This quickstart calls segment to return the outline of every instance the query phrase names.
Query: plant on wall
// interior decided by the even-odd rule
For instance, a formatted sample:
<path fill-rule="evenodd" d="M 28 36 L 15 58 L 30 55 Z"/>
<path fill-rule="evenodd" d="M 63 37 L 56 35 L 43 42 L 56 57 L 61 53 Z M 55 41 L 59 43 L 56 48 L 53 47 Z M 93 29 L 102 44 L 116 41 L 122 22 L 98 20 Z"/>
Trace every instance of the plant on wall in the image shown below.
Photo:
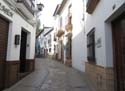
<path fill-rule="evenodd" d="M 37 20 L 36 31 L 36 37 L 38 37 L 43 31 L 43 29 L 40 29 L 41 24 L 40 19 Z"/>

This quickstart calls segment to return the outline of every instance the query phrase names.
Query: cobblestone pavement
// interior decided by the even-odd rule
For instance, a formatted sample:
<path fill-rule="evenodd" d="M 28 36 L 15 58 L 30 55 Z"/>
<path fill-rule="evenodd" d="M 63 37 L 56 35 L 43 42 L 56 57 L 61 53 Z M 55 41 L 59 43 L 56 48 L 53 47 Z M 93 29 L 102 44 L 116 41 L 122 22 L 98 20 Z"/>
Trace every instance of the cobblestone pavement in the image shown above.
<path fill-rule="evenodd" d="M 94 91 L 94 90 L 90 84 L 89 85 L 89 81 L 84 73 L 78 71 L 72 68 L 68 67 L 63 64 L 59 63 L 59 62 L 48 59 L 36 59 L 36 68 L 34 72 L 27 76 L 23 79 L 10 88 L 3 91 Z"/>

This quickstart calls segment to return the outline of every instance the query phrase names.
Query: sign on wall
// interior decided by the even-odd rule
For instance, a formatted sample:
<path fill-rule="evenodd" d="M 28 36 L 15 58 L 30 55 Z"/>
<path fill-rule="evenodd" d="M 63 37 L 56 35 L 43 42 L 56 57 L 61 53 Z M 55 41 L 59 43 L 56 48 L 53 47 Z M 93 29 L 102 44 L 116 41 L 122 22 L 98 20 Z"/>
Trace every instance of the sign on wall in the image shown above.
<path fill-rule="evenodd" d="M 5 8 L 7 7 L 1 4 L 3 3 L 0 3 L 0 11 L 4 12 L 4 13 L 10 17 L 13 17 L 13 12 L 11 12 L 11 10 L 7 8 Z"/>
<path fill-rule="evenodd" d="M 98 38 L 96 44 L 97 48 L 103 47 L 102 46 L 102 42 L 101 38 Z"/>

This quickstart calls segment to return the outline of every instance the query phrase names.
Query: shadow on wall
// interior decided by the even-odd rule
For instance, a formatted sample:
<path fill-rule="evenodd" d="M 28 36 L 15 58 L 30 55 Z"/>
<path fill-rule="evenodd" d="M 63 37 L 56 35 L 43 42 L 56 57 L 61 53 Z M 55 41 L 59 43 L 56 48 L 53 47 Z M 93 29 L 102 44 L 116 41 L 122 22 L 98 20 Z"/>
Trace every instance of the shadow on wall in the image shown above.
<path fill-rule="evenodd" d="M 87 46 L 86 35 L 85 30 L 83 26 L 84 26 L 81 21 L 80 25 L 76 25 L 73 30 L 72 33 L 73 33 L 72 44 L 72 63 L 73 67 L 79 70 L 84 72 L 85 70 L 85 63 L 87 59 Z M 80 27 L 82 28 L 77 28 Z"/>

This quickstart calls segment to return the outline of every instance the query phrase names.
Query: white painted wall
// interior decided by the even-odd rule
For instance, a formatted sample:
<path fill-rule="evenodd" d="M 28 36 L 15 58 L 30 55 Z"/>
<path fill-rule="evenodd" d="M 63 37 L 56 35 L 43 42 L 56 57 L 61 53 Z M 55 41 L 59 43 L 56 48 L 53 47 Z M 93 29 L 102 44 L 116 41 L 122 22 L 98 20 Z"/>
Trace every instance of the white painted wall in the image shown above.
<path fill-rule="evenodd" d="M 54 34 L 56 30 L 55 29 L 50 32 L 45 36 L 44 35 L 49 31 L 51 31 L 49 30 L 53 28 L 47 28 L 49 29 L 44 29 L 44 30 L 39 37 L 40 39 L 40 36 L 43 41 L 39 41 L 41 45 L 41 47 L 43 47 L 48 49 L 48 54 L 50 55 L 54 55 L 54 45 L 58 45 L 57 44 L 54 40 Z M 51 46 L 48 45 L 48 40 L 51 39 Z M 49 52 L 49 48 L 51 48 L 51 52 Z M 45 47 L 44 42 L 46 42 L 46 47 Z M 51 37 L 50 38 L 50 36 L 51 36 Z"/>
<path fill-rule="evenodd" d="M 46 36 L 46 40 L 48 52 L 49 55 L 53 54 L 52 53 L 52 44 L 51 36 L 51 32 L 47 34 Z M 48 40 L 51 40 L 51 43 L 50 43 L 48 43 Z M 51 48 L 51 52 L 49 52 L 49 49 Z M 51 46 L 49 45 L 51 44 Z"/>
<path fill-rule="evenodd" d="M 83 15 L 84 7 L 83 9 L 84 5 L 83 0 L 72 0 L 72 20 L 73 28 L 72 35 L 73 33 L 72 40 L 72 66 L 77 69 L 81 71 L 85 71 L 85 67 L 86 55 L 86 39 L 84 27 L 84 23 L 83 19 L 84 13 Z"/>
<path fill-rule="evenodd" d="M 60 17 L 62 17 L 62 27 L 61 27 L 65 32 L 64 36 L 63 34 L 64 38 L 63 41 L 63 45 L 66 46 L 66 36 L 65 38 L 66 34 L 66 30 L 65 27 L 67 23 L 68 19 L 67 21 L 68 11 L 68 9 L 70 5 L 71 3 L 72 5 L 72 0 L 67 0 L 67 2 L 64 7 L 61 13 L 60 12 Z M 64 55 L 64 64 L 66 61 L 66 51 L 65 47 L 63 51 Z"/>
<path fill-rule="evenodd" d="M 60 17 L 61 16 L 57 15 L 52 17 L 54 17 L 54 31 L 52 31 L 56 34 L 54 35 L 57 35 L 57 33 L 60 28 Z M 60 60 L 61 56 L 60 52 L 61 52 L 60 48 L 60 44 L 58 40 L 58 37 L 56 36 L 57 41 L 56 39 L 55 43 L 56 47 L 56 53 L 59 55 L 57 56 Z"/>
<path fill-rule="evenodd" d="M 54 29 L 51 33 L 51 39 L 52 43 L 51 41 L 52 45 L 51 47 L 52 51 L 51 49 L 51 55 L 54 55 L 54 45 L 57 45 L 56 41 L 54 41 L 54 35 L 55 31 Z"/>
<path fill-rule="evenodd" d="M 5 4 L 6 3 L 2 1 L 4 0 L 0 0 L 1 3 L 3 4 L 14 13 L 14 16 L 12 18 L 7 16 L 7 15 L 0 10 L 0 15 L 4 16 L 4 17 L 10 21 L 9 29 L 8 40 L 7 55 L 7 61 L 19 60 L 20 54 L 20 45 L 15 46 L 14 42 L 14 38 L 16 34 L 22 35 L 21 34 L 21 28 L 23 28 L 27 30 L 28 33 L 29 31 L 28 37 L 28 41 L 29 47 L 27 47 L 27 51 L 26 58 L 29 59 L 34 59 L 35 47 L 35 27 L 30 25 L 29 23 L 24 20 L 21 16 L 14 11 L 13 11 Z"/>
<path fill-rule="evenodd" d="M 62 17 L 62 26 L 61 28 L 65 31 L 63 43 L 65 47 L 67 39 L 66 37 L 65 37 L 67 33 L 66 34 L 65 25 L 66 25 L 68 20 L 67 19 L 68 12 L 68 8 L 70 5 L 71 3 L 72 5 L 72 23 L 73 25 L 72 36 L 73 34 L 72 39 L 72 63 L 73 67 L 81 71 L 85 71 L 85 67 L 86 55 L 86 37 L 84 31 L 85 33 L 84 26 L 84 21 L 82 21 L 83 17 L 83 10 L 84 12 L 83 5 L 84 7 L 83 3 L 83 0 L 67 0 L 67 2 L 64 7 L 62 11 L 58 17 L 58 19 L 56 20 L 58 24 L 59 17 Z M 64 50 L 64 64 L 66 60 L 66 50 Z M 61 50 L 62 49 L 58 48 L 59 53 Z M 60 47 L 60 44 L 58 43 L 59 46 L 57 46 Z M 61 56 L 59 55 L 58 55 L 59 57 Z M 58 25 L 57 28 L 58 30 Z"/>
<path fill-rule="evenodd" d="M 85 26 L 86 34 L 86 36 L 88 32 L 94 27 L 95 27 L 95 41 L 96 43 L 98 39 L 101 38 L 101 43 L 102 47 L 98 48 L 97 47 L 96 45 L 96 64 L 101 66 L 108 67 L 112 67 L 113 65 L 113 59 L 112 44 L 112 40 L 111 25 L 110 21 L 108 22 L 106 22 L 110 16 L 112 16 L 113 13 L 116 12 L 119 7 L 125 3 L 125 1 L 123 0 L 100 0 L 100 1 L 93 13 L 94 14 L 86 14 L 86 22 Z M 113 11 L 113 7 L 115 5 L 116 7 Z"/>

